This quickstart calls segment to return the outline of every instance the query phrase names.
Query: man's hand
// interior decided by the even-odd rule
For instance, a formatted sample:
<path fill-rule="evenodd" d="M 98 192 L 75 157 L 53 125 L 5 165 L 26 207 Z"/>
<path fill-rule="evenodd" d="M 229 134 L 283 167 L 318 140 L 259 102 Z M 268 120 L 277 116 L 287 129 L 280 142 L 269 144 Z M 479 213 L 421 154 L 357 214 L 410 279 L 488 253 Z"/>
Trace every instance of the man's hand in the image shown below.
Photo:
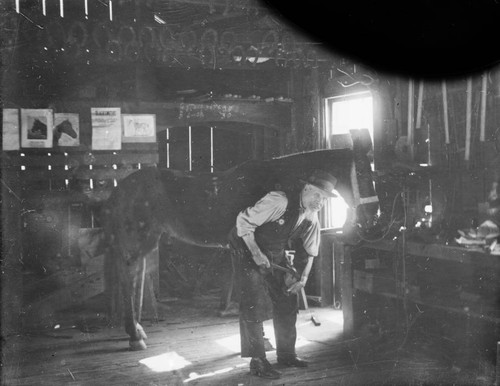
<path fill-rule="evenodd" d="M 300 280 L 290 286 L 287 291 L 290 293 L 297 294 L 301 291 L 302 288 L 304 288 L 307 282 L 313 263 L 314 257 L 312 256 L 308 256 L 308 259 L 301 276 Z"/>
<path fill-rule="evenodd" d="M 301 289 L 304 288 L 306 283 L 305 282 L 301 280 L 302 281 L 298 281 L 290 286 L 287 291 L 288 292 L 293 294 L 297 294 L 300 293 Z"/>
<path fill-rule="evenodd" d="M 269 260 L 265 254 L 263 254 L 260 250 L 256 253 L 253 253 L 252 256 L 253 259 L 256 264 L 261 268 L 269 269 L 270 268 L 270 264 Z"/>
<path fill-rule="evenodd" d="M 269 259 L 265 255 L 260 249 L 255 240 L 253 231 L 242 237 L 248 248 L 251 253 L 253 259 L 256 264 L 260 268 L 265 270 L 270 268 L 270 264 Z"/>

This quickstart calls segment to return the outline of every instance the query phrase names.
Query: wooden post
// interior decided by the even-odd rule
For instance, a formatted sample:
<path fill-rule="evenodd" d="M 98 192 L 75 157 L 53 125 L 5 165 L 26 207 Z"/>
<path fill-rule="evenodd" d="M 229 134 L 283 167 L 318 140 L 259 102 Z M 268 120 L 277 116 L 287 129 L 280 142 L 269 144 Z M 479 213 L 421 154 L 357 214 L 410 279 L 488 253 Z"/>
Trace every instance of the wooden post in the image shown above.
<path fill-rule="evenodd" d="M 333 250 L 333 305 L 335 309 L 342 309 L 342 287 L 344 279 L 342 269 L 342 263 L 344 260 L 344 245 L 340 242 L 334 241 L 332 246 Z"/>
<path fill-rule="evenodd" d="M 1 314 L 2 336 L 6 336 L 20 331 L 22 324 L 21 313 L 22 307 L 23 281 L 21 266 L 21 205 L 20 190 L 18 185 L 19 179 L 18 172 L 8 171 L 4 169 L 2 179 L 2 249 L 1 272 L 1 295 L 2 307 Z"/>
<path fill-rule="evenodd" d="M 353 299 L 353 288 L 352 271 L 351 246 L 343 245 L 343 254 L 341 262 L 342 278 L 343 276 L 342 285 L 342 307 L 344 323 L 343 328 L 344 337 L 351 337 L 354 333 Z"/>
<path fill-rule="evenodd" d="M 333 305 L 333 289 L 334 285 L 333 276 L 333 243 L 331 235 L 327 234 L 323 234 L 321 237 L 320 252 L 320 264 L 316 264 L 316 277 L 320 278 L 319 292 L 321 299 L 321 306 L 325 307 Z"/>

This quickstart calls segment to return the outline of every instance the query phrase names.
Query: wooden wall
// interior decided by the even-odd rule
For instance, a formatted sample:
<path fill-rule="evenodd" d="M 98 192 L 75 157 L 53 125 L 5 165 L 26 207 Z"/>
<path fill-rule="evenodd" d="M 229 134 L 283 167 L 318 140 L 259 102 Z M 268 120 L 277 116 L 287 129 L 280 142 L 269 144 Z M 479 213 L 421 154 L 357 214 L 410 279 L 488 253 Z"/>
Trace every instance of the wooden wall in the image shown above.
<path fill-rule="evenodd" d="M 498 142 L 500 121 L 500 67 L 496 66 L 483 73 L 477 73 L 459 78 L 439 79 L 412 79 L 400 75 L 376 74 L 376 81 L 368 86 L 357 85 L 350 88 L 341 87 L 338 83 L 346 77 L 340 72 L 332 77 L 331 73 L 323 74 L 322 93 L 324 97 L 343 95 L 362 90 L 369 90 L 374 98 L 374 141 L 376 177 L 382 200 L 391 204 L 395 193 L 406 189 L 414 193 L 428 191 L 430 181 L 436 202 L 446 214 L 449 223 L 458 226 L 465 226 L 472 219 L 478 217 L 478 205 L 486 201 L 492 183 L 500 178 L 500 154 Z M 446 93 L 448 136 L 446 136 L 443 91 L 443 83 L 446 83 Z M 359 66 L 357 76 L 361 81 L 364 71 L 373 77 L 374 73 Z"/>
<path fill-rule="evenodd" d="M 2 96 L 4 108 L 53 108 L 55 112 L 72 112 L 81 114 L 81 147 L 74 149 L 76 158 L 90 150 L 91 136 L 89 107 L 120 107 L 124 113 L 154 113 L 157 117 L 159 163 L 165 166 L 166 128 L 182 130 L 188 126 L 204 126 L 218 125 L 229 133 L 219 146 L 219 154 L 230 153 L 221 163 L 222 169 L 248 157 L 264 158 L 325 147 L 322 100 L 326 97 L 343 95 L 362 90 L 370 90 L 374 98 L 374 144 L 377 185 L 383 207 L 383 216 L 389 216 L 394 195 L 403 190 L 425 198 L 430 180 L 434 181 L 434 198 L 441 197 L 448 224 L 466 224 L 477 215 L 478 204 L 484 201 L 491 182 L 499 177 L 500 71 L 496 67 L 487 73 L 486 84 L 484 142 L 479 137 L 484 96 L 482 74 L 471 74 L 471 92 L 467 94 L 467 79 L 446 79 L 450 143 L 445 143 L 442 87 L 440 81 L 423 80 L 423 94 L 419 94 L 420 80 L 376 72 L 360 64 L 354 64 L 330 54 L 327 62 L 292 60 L 286 57 L 276 58 L 263 66 L 239 65 L 232 63 L 223 69 L 206 63 L 190 68 L 195 56 L 204 54 L 188 46 L 182 54 L 190 58 L 185 64 L 174 63 L 174 57 L 168 56 L 166 60 L 133 60 L 133 52 L 113 56 L 102 47 L 89 46 L 91 53 L 80 52 L 69 40 L 56 39 L 57 25 L 51 24 L 50 33 L 37 33 L 31 42 L 29 37 L 35 26 L 16 15 L 9 23 L 9 39 L 16 37 L 14 21 L 19 21 L 22 31 L 20 45 L 12 43 L 6 51 L 7 66 L 2 78 Z M 187 170 L 185 131 L 172 139 L 180 149 L 174 156 L 173 166 Z M 12 201 L 5 209 L 14 208 L 4 222 L 4 226 L 17 221 L 16 201 Z M 410 134 L 413 138 L 412 154 L 400 142 Z M 15 199 L 16 191 L 4 186 L 2 194 Z M 12 261 L 17 260 L 19 245 L 12 241 Z M 470 122 L 470 147 L 466 146 L 466 127 Z M 51 44 L 41 52 L 38 44 L 47 40 Z M 430 161 L 431 167 L 421 169 L 418 164 Z M 55 200 L 56 193 L 51 193 L 45 200 Z M 100 30 L 97 37 L 105 38 L 106 33 Z M 467 115 L 467 104 L 470 99 L 470 115 Z M 409 100 L 413 108 L 409 114 Z M 297 49 L 294 41 L 289 46 Z M 60 50 L 59 42 L 67 52 Z"/>
<path fill-rule="evenodd" d="M 232 70 L 175 68 L 151 63 L 108 61 L 66 61 L 64 55 L 29 54 L 16 48 L 10 52 L 10 64 L 2 74 L 2 99 L 4 108 L 52 108 L 55 113 L 79 113 L 80 131 L 80 146 L 68 148 L 36 149 L 2 152 L 3 198 L 3 236 L 5 271 L 9 273 L 4 293 L 13 329 L 22 327 L 18 319 L 30 308 L 30 320 L 46 323 L 52 316 L 54 309 L 49 303 L 61 307 L 81 302 L 96 292 L 95 280 L 77 288 L 73 286 L 75 276 L 88 268 L 95 269 L 78 245 L 79 231 L 99 228 L 98 213 L 100 203 L 107 198 L 115 182 L 142 166 L 158 164 L 166 168 L 166 147 L 169 146 L 170 167 L 189 171 L 187 127 L 193 127 L 193 172 L 210 171 L 209 136 L 205 135 L 209 127 L 215 127 L 215 171 L 220 171 L 252 158 L 270 158 L 284 153 L 284 133 L 291 125 L 291 101 L 288 94 L 290 70 L 277 68 L 260 70 L 238 67 Z M 93 151 L 91 147 L 92 133 L 90 107 L 120 107 L 123 113 L 147 113 L 156 115 L 158 141 L 150 146 L 124 146 L 122 150 L 114 152 Z M 181 280 L 184 295 L 191 295 L 192 290 L 202 291 L 221 281 L 212 269 L 201 269 L 210 261 L 219 267 L 227 262 L 204 251 L 178 247 L 178 253 L 165 257 L 176 264 L 176 269 L 187 276 L 188 283 Z M 177 290 L 162 295 L 178 295 Z M 203 138 L 197 136 L 198 131 L 204 131 Z M 166 134 L 168 128 L 171 136 L 167 141 Z M 99 284 L 102 291 L 102 275 Z M 172 263 L 166 269 L 172 270 Z"/>

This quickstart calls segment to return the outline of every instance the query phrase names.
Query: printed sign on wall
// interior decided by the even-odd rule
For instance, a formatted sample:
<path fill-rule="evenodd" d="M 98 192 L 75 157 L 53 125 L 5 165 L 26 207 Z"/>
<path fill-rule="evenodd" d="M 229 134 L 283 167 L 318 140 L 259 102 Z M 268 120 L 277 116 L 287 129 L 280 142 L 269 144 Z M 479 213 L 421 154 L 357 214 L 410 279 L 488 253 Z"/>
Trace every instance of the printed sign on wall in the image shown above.
<path fill-rule="evenodd" d="M 121 108 L 91 108 L 92 136 L 92 150 L 121 150 L 121 145 L 122 132 L 121 125 Z"/>

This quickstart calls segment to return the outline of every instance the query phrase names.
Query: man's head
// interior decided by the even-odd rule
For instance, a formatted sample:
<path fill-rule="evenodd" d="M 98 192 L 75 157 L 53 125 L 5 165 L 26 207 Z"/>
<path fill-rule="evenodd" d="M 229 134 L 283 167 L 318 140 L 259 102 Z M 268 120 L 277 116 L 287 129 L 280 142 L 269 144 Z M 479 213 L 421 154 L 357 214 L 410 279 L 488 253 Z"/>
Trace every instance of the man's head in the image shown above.
<path fill-rule="evenodd" d="M 319 211 L 323 206 L 326 199 L 330 197 L 337 197 L 334 191 L 337 181 L 335 177 L 328 173 L 321 170 L 315 170 L 308 178 L 307 180 L 301 180 L 305 185 L 302 191 L 301 197 L 303 206 L 307 209 L 315 211 Z"/>

